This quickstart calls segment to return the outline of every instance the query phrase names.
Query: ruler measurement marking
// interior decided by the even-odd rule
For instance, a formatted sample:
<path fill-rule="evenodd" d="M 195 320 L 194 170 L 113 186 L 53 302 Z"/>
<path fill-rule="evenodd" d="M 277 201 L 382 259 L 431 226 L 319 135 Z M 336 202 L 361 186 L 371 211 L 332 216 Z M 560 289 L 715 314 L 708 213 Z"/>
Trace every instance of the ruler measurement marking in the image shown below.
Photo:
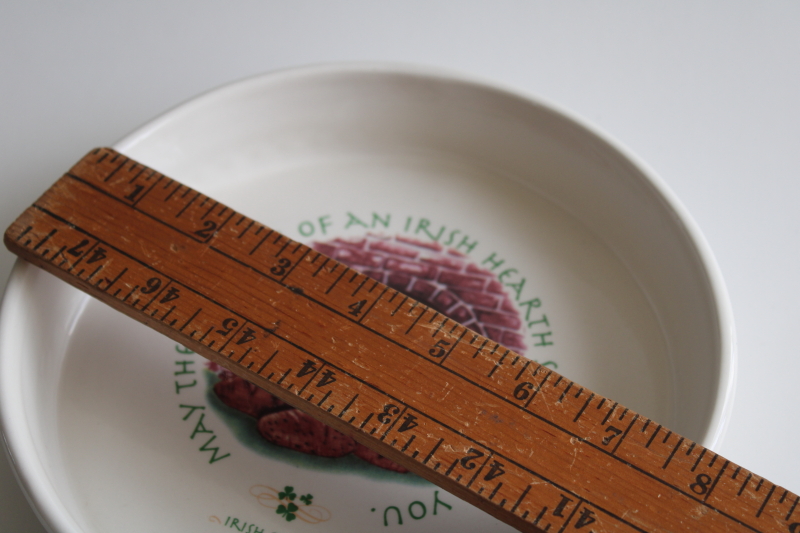
<path fill-rule="evenodd" d="M 469 488 L 475 480 L 480 474 L 485 466 L 494 455 L 490 452 L 486 457 L 486 458 L 477 469 L 465 486 L 467 488 Z M 461 476 L 460 477 L 455 481 L 460 481 Z M 458 459 L 455 461 L 457 462 L 460 460 Z"/>
<path fill-rule="evenodd" d="M 677 442 L 677 443 L 662 467 L 662 469 L 666 469 L 670 463 L 674 456 L 676 452 L 680 447 L 684 441 L 684 437 L 681 437 Z"/>
<path fill-rule="evenodd" d="M 756 518 L 760 517 L 764 509 L 771 497 L 776 487 L 773 483 L 772 486 L 756 514 Z"/>
<path fill-rule="evenodd" d="M 364 278 L 362 281 L 351 295 L 351 297 L 355 297 L 356 295 L 366 283 L 369 279 L 372 279 L 367 276 L 364 276 Z"/>
<path fill-rule="evenodd" d="M 649 448 L 655 438 L 655 437 L 661 429 L 663 427 L 659 424 L 656 429 L 653 433 L 648 441 L 647 445 L 644 447 L 647 449 Z"/>
<path fill-rule="evenodd" d="M 195 235 L 170 224 L 164 220 L 135 205 L 128 204 L 118 197 L 102 189 L 78 176 L 69 173 L 64 175 L 118 202 L 122 205 L 157 222 L 166 226 L 171 229 L 196 241 L 203 242 Z M 56 217 L 65 223 L 70 224 L 69 222 L 56 215 Z M 189 188 L 187 192 L 192 191 Z M 144 266 L 150 267 L 145 264 Z"/>
<path fill-rule="evenodd" d="M 195 319 L 202 310 L 202 308 L 198 308 L 195 312 L 181 327 L 178 331 L 181 332 L 185 329 L 188 324 Z"/>
<path fill-rule="evenodd" d="M 403 300 L 398 305 L 393 311 L 392 310 L 391 316 L 395 316 L 395 315 L 401 308 L 404 304 L 409 298 L 408 296 L 404 296 Z"/>
<path fill-rule="evenodd" d="M 523 373 L 527 369 L 531 362 L 530 360 L 527 360 L 515 378 L 515 381 L 518 381 Z"/>
<path fill-rule="evenodd" d="M 246 357 L 250 352 L 252 348 L 253 347 L 247 349 L 237 361 L 237 364 L 240 364 Z M 248 370 L 253 364 L 253 362 L 251 362 L 248 366 Z M 233 351 L 229 356 L 229 357 L 233 355 Z"/>
<path fill-rule="evenodd" d="M 159 175 L 159 177 L 140 195 L 131 203 L 134 205 L 138 204 L 144 197 L 148 196 L 155 186 L 160 182 L 164 175 Z M 149 180 L 152 175 L 145 179 Z"/>
<path fill-rule="evenodd" d="M 124 302 L 140 287 L 137 285 L 135 285 L 128 294 L 124 297 L 122 301 Z"/>
<path fill-rule="evenodd" d="M 487 376 L 488 377 L 490 378 L 498 368 L 502 365 L 503 361 L 505 358 L 510 352 L 510 350 L 506 350 L 506 351 L 495 364 L 492 368 Z"/>
<path fill-rule="evenodd" d="M 389 425 L 384 431 L 382 435 L 379 440 L 383 441 L 388 434 L 408 410 L 408 406 L 404 404 L 402 409 L 399 414 L 396 415 Z"/>
<path fill-rule="evenodd" d="M 795 509 L 800 501 L 800 496 L 797 496 L 789 511 L 786 516 L 787 523 L 790 519 Z"/>
<path fill-rule="evenodd" d="M 719 456 L 718 454 L 714 454 L 714 456 L 708 465 L 709 468 L 713 467 L 713 466 L 718 458 L 719 458 Z"/>
<path fill-rule="evenodd" d="M 291 373 L 293 369 L 291 368 L 289 368 L 281 377 L 276 383 L 277 385 L 281 385 L 285 378 Z"/>
<path fill-rule="evenodd" d="M 375 282 L 370 288 L 367 292 L 369 293 L 373 293 L 371 292 L 380 285 L 380 282 L 377 280 L 375 280 Z M 384 288 L 384 291 L 389 288 L 387 285 L 385 290 Z"/>
<path fill-rule="evenodd" d="M 550 425 L 559 429 L 565 433 L 567 434 L 571 434 L 572 433 L 568 431 L 552 421 L 545 419 L 539 415 L 535 413 L 530 413 L 531 415 L 540 420 Z M 672 486 L 660 479 L 656 476 L 652 475 L 647 472 L 644 471 L 640 468 L 635 465 L 631 464 L 626 461 L 621 461 L 622 463 L 627 464 L 635 469 L 657 481 L 665 485 L 670 486 Z M 470 383 L 477 387 L 478 388 L 496 396 L 498 395 L 498 393 L 479 384 L 475 383 L 470 380 L 465 380 L 465 381 Z M 394 341 L 390 339 L 387 339 L 408 351 L 412 353 L 416 353 L 414 351 L 404 346 L 400 343 L 398 341 Z M 541 386 L 543 386 L 549 378 L 551 374 L 548 374 L 537 389 L 536 392 L 541 389 Z M 420 314 L 417 318 L 418 321 L 427 311 L 427 308 L 423 308 L 422 312 Z M 650 442 L 648 443 L 648 447 L 649 445 L 655 437 L 656 433 L 661 429 L 661 425 L 656 431 L 651 437 Z M 681 443 L 683 439 L 682 438 L 673 450 L 673 453 L 679 449 L 681 445 Z M 170 280 L 168 282 L 167 286 L 168 285 L 173 282 L 172 278 L 168 276 L 164 277 Z M 668 440 L 671 435 L 670 431 L 665 438 L 664 441 L 665 442 Z M 560 377 L 559 380 L 555 382 L 556 383 L 552 386 L 555 387 L 560 383 L 561 379 Z M 180 233 L 186 233 L 176 228 L 171 228 Z M 294 344 L 290 342 L 285 339 L 280 339 L 284 342 L 294 345 Z M 86 252 L 79 260 L 78 262 L 82 261 L 86 256 Z M 520 466 L 525 470 L 530 472 L 530 468 Z M 677 490 L 680 492 L 690 497 L 692 497 L 691 495 L 687 495 L 686 493 L 681 490 Z M 201 295 L 203 298 L 213 302 L 213 299 L 210 299 Z M 613 413 L 615 409 L 615 407 L 611 407 L 613 408 L 609 411 L 609 413 Z M 645 427 L 641 431 L 645 431 L 645 429 L 649 423 L 649 419 L 648 421 L 645 425 Z M 589 443 L 591 446 L 599 450 L 600 450 L 600 448 Z M 137 287 L 132 290 L 131 295 L 139 288 Z M 624 411 L 620 419 L 624 418 L 626 414 Z M 551 482 L 551 485 L 556 487 L 559 485 L 555 485 L 557 484 Z M 307 353 L 311 353 L 306 350 L 301 348 L 301 350 Z M 576 398 L 579 396 L 582 391 L 579 391 L 577 395 L 576 394 Z M 145 265 L 146 267 L 147 268 L 153 270 L 149 265 Z M 158 290 L 159 294 L 164 290 L 165 290 L 166 286 L 160 291 L 159 292 Z M 123 252 L 124 257 L 129 255 Z M 600 507 L 593 504 L 593 505 L 599 509 L 601 509 Z M 453 374 L 458 375 L 458 373 L 456 372 L 452 372 Z M 774 485 L 772 490 L 771 488 L 771 492 L 774 492 Z M 726 516 L 729 516 L 725 513 L 720 513 Z M 741 521 L 733 519 L 738 523 Z M 460 432 L 456 430 L 456 433 L 460 434 Z M 188 189 L 187 191 L 184 195 L 188 194 Z M 134 258 L 131 259 L 133 259 L 138 262 L 140 262 Z M 196 292 L 192 289 L 189 289 L 193 292 Z M 710 508 L 715 509 L 714 507 L 709 506 Z M 613 513 L 608 513 L 613 516 L 614 516 Z M 473 339 L 470 344 L 474 343 Z M 494 351 L 493 349 L 493 353 L 497 348 L 496 346 Z M 182 283 L 181 286 L 185 286 Z M 253 324 L 257 324 L 254 321 Z M 155 295 L 154 299 L 157 297 Z M 715 460 L 712 460 L 712 464 L 713 462 Z M 119 290 L 116 292 L 119 293 Z M 630 423 L 633 424 L 633 421 Z M 516 464 L 514 461 L 510 461 L 513 462 Z M 223 211 L 224 213 L 224 209 L 223 207 Z M 225 306 L 221 306 L 219 307 L 223 307 Z M 336 314 L 340 314 L 342 313 L 338 313 Z M 263 329 L 267 330 L 267 328 Z M 534 372 L 535 376 L 536 372 Z M 567 388 L 571 387 L 571 385 Z M 601 404 L 603 403 L 601 400 Z M 628 427 L 632 427 L 632 425 Z M 724 470 L 725 466 L 723 466 Z M 568 492 L 570 491 L 566 491 L 564 492 Z M 313 298 L 309 298 L 312 299 L 313 301 Z M 147 304 L 150 305 L 150 303 Z M 571 491 L 570 494 L 572 494 Z M 153 218 L 155 217 L 150 217 Z M 95 245 L 97 244 L 96 242 Z M 153 301 L 152 299 L 151 302 Z M 369 329 L 371 328 L 366 328 Z M 415 354 L 418 355 L 420 354 Z M 727 462 L 726 465 L 727 467 Z M 763 479 L 762 482 L 763 484 Z"/>
<path fill-rule="evenodd" d="M 332 393 L 332 390 L 329 390 L 323 397 L 317 405 L 318 406 L 322 406 L 322 405 Z"/>
<path fill-rule="evenodd" d="M 477 357 L 479 353 L 480 353 L 489 341 L 488 337 L 487 339 L 486 337 L 483 342 L 479 348 L 476 351 L 472 357 L 473 359 Z"/>
<path fill-rule="evenodd" d="M 577 414 L 573 420 L 573 422 L 577 422 L 594 397 L 596 396 L 593 392 L 587 399 L 586 401 L 580 409 Z"/>
<path fill-rule="evenodd" d="M 213 210 L 218 204 L 219 206 L 219 202 L 215 201 L 213 205 L 200 217 L 200 220 L 204 220 Z M 203 205 L 209 199 L 207 196 L 206 198 L 203 202 Z"/>
<path fill-rule="evenodd" d="M 707 451 L 708 450 L 704 448 L 698 455 L 697 459 L 689 471 L 694 472 L 701 461 L 703 457 Z M 694 443 L 693 443 L 690 449 L 694 447 Z M 688 454 L 690 452 L 687 452 L 687 456 Z"/>
<path fill-rule="evenodd" d="M 286 243 L 282 246 L 274 256 L 275 257 L 280 257 L 280 256 L 285 250 L 293 241 L 291 239 L 287 239 Z M 279 240 L 283 236 L 279 234 L 274 243 L 276 245 Z"/>
<path fill-rule="evenodd" d="M 426 465 L 429 461 L 435 452 L 444 441 L 444 438 L 440 438 L 439 440 L 434 446 L 429 453 L 425 458 L 421 464 Z"/>
<path fill-rule="evenodd" d="M 302 255 L 302 256 L 295 261 L 287 270 L 285 274 L 281 277 L 281 281 L 285 281 L 298 265 L 301 264 L 305 257 L 309 254 L 311 250 L 309 247 Z M 290 290 L 292 289 L 287 286 Z"/>
<path fill-rule="evenodd" d="M 182 184 L 175 182 L 174 182 L 176 185 L 175 189 L 174 189 L 167 195 L 163 201 L 165 203 L 167 203 L 177 191 L 181 189 L 183 186 Z M 168 183 L 167 188 L 169 185 Z"/>
<path fill-rule="evenodd" d="M 37 250 L 54 235 L 57 233 L 57 229 L 53 229 L 34 246 L 33 249 L 35 251 Z"/>
<path fill-rule="evenodd" d="M 363 429 L 365 425 L 369 422 L 369 420 L 373 417 L 374 413 L 370 413 L 364 420 L 359 427 L 359 429 Z"/>
<path fill-rule="evenodd" d="M 530 483 L 523 491 L 512 507 L 510 511 L 514 514 L 521 503 L 527 495 L 531 488 L 531 487 Z"/>
<path fill-rule="evenodd" d="M 240 326 L 233 331 L 233 329 L 230 333 L 224 334 L 224 330 L 218 330 L 217 333 L 222 333 L 225 338 L 224 341 L 225 341 L 218 351 L 221 353 L 227 346 L 244 328 L 248 321 L 243 319 L 243 321 Z M 242 318 L 241 316 L 237 318 Z"/>
<path fill-rule="evenodd" d="M 541 520 L 548 509 L 548 507 L 543 507 L 542 509 L 533 522 L 533 525 L 538 525 L 539 521 Z"/>
<path fill-rule="evenodd" d="M 338 283 L 341 279 L 350 269 L 351 268 L 347 267 L 342 272 L 336 279 L 330 287 L 326 290 L 324 294 L 329 294 Z"/>
<path fill-rule="evenodd" d="M 461 334 L 446 353 L 442 359 L 438 364 L 442 367 L 449 357 L 450 355 L 460 343 L 463 338 L 466 334 L 468 330 L 466 327 L 464 330 Z M 459 325 L 458 322 L 450 332 L 451 335 L 455 329 Z"/>
<path fill-rule="evenodd" d="M 311 385 L 316 376 L 320 373 L 322 369 L 329 365 L 324 363 L 315 369 L 309 374 L 308 373 L 308 378 L 305 384 L 298 390 L 297 394 L 298 396 L 303 393 L 308 386 Z M 314 395 L 313 394 L 307 398 L 309 402 Z M 306 376 L 299 376 L 299 374 L 297 378 Z"/>
<path fill-rule="evenodd" d="M 180 218 L 183 213 L 192 205 L 201 194 L 201 193 L 198 192 L 195 196 L 190 199 L 188 203 L 186 203 L 182 209 L 175 215 L 175 218 Z M 187 192 L 188 194 L 188 189 Z"/>
<path fill-rule="evenodd" d="M 726 469 L 731 462 L 726 460 L 722 467 L 715 478 L 711 486 L 704 496 L 703 498 L 703 502 L 706 502 L 708 498 L 714 490 Z"/>
<path fill-rule="evenodd" d="M 562 403 L 562 402 L 564 398 L 568 393 L 572 386 L 573 386 L 574 382 L 570 382 L 570 383 L 564 390 L 560 396 L 556 403 Z"/>
<path fill-rule="evenodd" d="M 249 224 L 247 226 L 242 232 L 237 235 L 236 239 L 241 239 L 251 228 L 253 226 L 254 222 L 252 219 Z M 240 223 L 245 219 L 244 215 L 236 225 Z"/>
<path fill-rule="evenodd" d="M 140 291 L 142 294 L 153 294 L 152 298 L 139 310 L 144 311 L 169 287 L 175 284 L 174 280 L 170 278 L 165 276 L 167 279 L 167 283 L 161 285 L 158 289 L 153 292 L 147 292 L 147 293 L 143 290 Z"/>
<path fill-rule="evenodd" d="M 625 439 L 636 421 L 640 417 L 636 413 L 632 418 L 631 422 L 629 424 L 622 434 L 611 452 L 612 455 L 616 453 L 617 450 L 621 444 Z"/>
<path fill-rule="evenodd" d="M 279 350 L 275 350 L 275 351 L 262 365 L 256 373 L 260 375 L 261 373 L 268 365 L 279 352 Z"/>
<path fill-rule="evenodd" d="M 248 254 L 252 256 L 273 232 L 273 230 L 270 230 L 256 245 L 251 251 L 251 252 Z M 259 231 L 264 228 L 263 227 L 259 228 Z"/>
<path fill-rule="evenodd" d="M 169 315 L 173 312 L 176 307 L 177 306 L 174 306 L 170 308 L 167 313 L 163 314 L 165 315 L 160 319 L 163 323 Z"/>
<path fill-rule="evenodd" d="M 614 411 L 619 404 L 615 402 L 607 413 L 605 417 L 601 423 L 601 426 L 604 426 L 608 421 Z"/>
<path fill-rule="evenodd" d="M 331 259 L 327 258 L 325 260 L 318 268 L 314 273 L 312 276 L 312 278 L 316 277 L 323 268 L 330 260 Z"/>
<path fill-rule="evenodd" d="M 112 171 L 104 180 L 104 182 L 108 182 L 115 173 L 119 170 L 124 167 L 124 166 L 129 160 L 129 158 L 125 157 L 124 158 L 123 162 Z M 112 160 L 113 163 L 116 159 L 116 155 Z"/>
<path fill-rule="evenodd" d="M 101 264 L 87 277 L 85 281 L 89 282 L 105 265 L 103 264 Z"/>
<path fill-rule="evenodd" d="M 748 473 L 748 474 L 740 488 L 737 494 L 737 496 L 741 496 L 744 490 L 752 476 L 752 473 Z"/>
<path fill-rule="evenodd" d="M 27 226 L 19 235 L 16 239 L 18 241 L 20 241 L 32 228 L 32 226 Z"/>
<path fill-rule="evenodd" d="M 415 439 L 416 437 L 416 435 L 412 435 L 409 439 L 401 449 L 400 451 L 404 453 Z"/>
<path fill-rule="evenodd" d="M 408 335 L 413 328 L 418 322 L 428 309 L 423 307 L 421 312 L 412 323 L 405 332 L 405 335 Z"/>
<path fill-rule="evenodd" d="M 51 262 L 55 260 L 58 256 L 62 254 L 62 252 L 66 249 L 66 245 L 64 245 L 52 255 L 49 261 Z"/>
<path fill-rule="evenodd" d="M 546 375 L 542 381 L 538 386 L 534 386 L 533 391 L 524 406 L 524 410 L 528 410 L 529 405 L 530 405 L 541 390 L 546 382 L 552 376 L 552 371 L 548 371 L 547 375 Z M 542 367 L 537 367 L 536 371 L 538 372 L 538 369 Z"/>
<path fill-rule="evenodd" d="M 346 413 L 355 401 L 358 398 L 359 394 L 355 394 L 347 404 L 337 416 L 340 418 Z"/>
<path fill-rule="evenodd" d="M 215 326 L 211 326 L 206 332 L 198 341 L 198 342 L 202 343 L 208 334 L 210 334 L 214 327 Z"/>
<path fill-rule="evenodd" d="M 445 316 L 443 316 L 443 320 L 435 331 L 431 336 L 431 338 L 435 338 L 442 330 L 446 324 L 449 320 L 449 318 Z M 433 323 L 433 318 L 429 322 Z M 438 316 L 438 312 L 437 315 L 435 316 Z"/>
<path fill-rule="evenodd" d="M 377 303 L 381 300 L 383 296 L 390 287 L 386 286 L 384 288 L 378 296 L 367 309 L 367 310 L 363 312 L 361 316 L 358 318 L 356 322 L 361 323 L 366 316 L 368 316 Z M 367 292 L 371 292 L 372 288 L 371 290 Z"/>
<path fill-rule="evenodd" d="M 128 270 L 128 267 L 126 267 L 106 286 L 103 290 L 107 292 L 110 287 L 114 285 Z"/>
<path fill-rule="evenodd" d="M 494 489 L 490 495 L 489 495 L 488 499 L 491 501 L 497 493 L 502 486 L 503 484 L 501 481 Z"/>

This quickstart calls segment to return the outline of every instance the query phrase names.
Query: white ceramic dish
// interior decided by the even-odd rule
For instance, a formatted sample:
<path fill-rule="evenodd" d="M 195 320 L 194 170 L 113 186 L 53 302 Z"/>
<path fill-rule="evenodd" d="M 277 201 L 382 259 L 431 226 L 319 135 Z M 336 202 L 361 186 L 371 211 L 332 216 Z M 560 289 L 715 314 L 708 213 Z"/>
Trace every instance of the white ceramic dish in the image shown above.
<path fill-rule="evenodd" d="M 220 88 L 176 108 L 117 143 L 117 149 L 291 236 L 388 275 L 418 273 L 407 287 L 427 295 L 420 266 L 458 261 L 462 276 L 438 277 L 436 290 L 454 293 L 492 333 L 525 349 L 527 355 L 705 445 L 714 446 L 722 434 L 730 406 L 734 367 L 732 322 L 724 288 L 713 259 L 690 218 L 656 176 L 622 148 L 549 105 L 460 76 L 418 69 L 375 66 L 341 66 L 304 69 L 257 77 Z M 6 442 L 23 487 L 49 530 L 60 533 L 115 531 L 376 531 L 399 526 L 415 531 L 483 531 L 507 528 L 469 506 L 406 474 L 390 472 L 354 457 L 327 459 L 287 451 L 264 441 L 255 428 L 255 419 L 227 407 L 212 386 L 219 376 L 204 367 L 204 360 L 24 263 L 14 269 L 4 300 L 0 328 L 0 404 Z M 467 274 L 487 279 L 481 293 L 459 286 Z M 286 508 L 293 492 L 297 511 Z"/>

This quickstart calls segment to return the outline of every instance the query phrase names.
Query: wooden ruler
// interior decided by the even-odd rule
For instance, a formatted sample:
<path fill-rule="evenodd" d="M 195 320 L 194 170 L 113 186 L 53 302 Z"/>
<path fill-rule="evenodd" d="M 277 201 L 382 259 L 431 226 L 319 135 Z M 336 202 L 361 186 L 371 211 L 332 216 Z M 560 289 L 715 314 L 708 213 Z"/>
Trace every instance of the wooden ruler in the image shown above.
<path fill-rule="evenodd" d="M 541 532 L 761 532 L 800 533 L 799 497 L 652 421 L 490 341 L 428 307 L 250 219 L 217 202 L 108 148 L 90 152 L 12 224 L 4 235 L 8 249 L 193 350 L 522 531 Z"/>

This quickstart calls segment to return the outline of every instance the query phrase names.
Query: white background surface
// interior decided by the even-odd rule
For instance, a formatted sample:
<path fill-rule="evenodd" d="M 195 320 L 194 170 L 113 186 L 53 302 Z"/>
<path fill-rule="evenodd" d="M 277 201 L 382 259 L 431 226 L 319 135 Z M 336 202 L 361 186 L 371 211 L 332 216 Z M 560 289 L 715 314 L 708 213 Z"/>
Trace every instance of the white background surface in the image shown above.
<path fill-rule="evenodd" d="M 4 228 L 53 181 L 92 146 L 108 145 L 169 107 L 220 84 L 274 69 L 331 61 L 390 61 L 444 67 L 508 85 L 568 108 L 631 148 L 669 184 L 698 222 L 718 260 L 732 300 L 739 346 L 739 373 L 734 412 L 728 433 L 718 453 L 795 492 L 800 492 L 800 465 L 796 383 L 800 373 L 800 352 L 797 334 L 800 317 L 800 208 L 800 32 L 800 2 L 644 2 L 442 1 L 329 2 L 244 0 L 210 1 L 69 2 L 4 0 L 0 8 L 0 224 Z M 0 532 L 43 532 L 16 485 L 6 460 L 0 457 Z M 15 257 L 0 250 L 0 278 L 7 279 Z"/>

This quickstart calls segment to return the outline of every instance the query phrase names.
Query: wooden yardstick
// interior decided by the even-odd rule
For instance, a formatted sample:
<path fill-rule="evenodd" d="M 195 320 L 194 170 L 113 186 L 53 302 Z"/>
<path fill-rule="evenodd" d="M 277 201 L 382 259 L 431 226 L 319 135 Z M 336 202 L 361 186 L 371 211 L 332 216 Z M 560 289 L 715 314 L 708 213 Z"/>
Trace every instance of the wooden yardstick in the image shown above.
<path fill-rule="evenodd" d="M 201 194 L 110 149 L 95 149 L 78 163 L 12 224 L 5 234 L 5 245 L 13 252 L 184 345 L 524 532 L 761 532 L 800 533 L 799 497 L 644 417 L 498 345 L 412 299 L 258 223 Z"/>

